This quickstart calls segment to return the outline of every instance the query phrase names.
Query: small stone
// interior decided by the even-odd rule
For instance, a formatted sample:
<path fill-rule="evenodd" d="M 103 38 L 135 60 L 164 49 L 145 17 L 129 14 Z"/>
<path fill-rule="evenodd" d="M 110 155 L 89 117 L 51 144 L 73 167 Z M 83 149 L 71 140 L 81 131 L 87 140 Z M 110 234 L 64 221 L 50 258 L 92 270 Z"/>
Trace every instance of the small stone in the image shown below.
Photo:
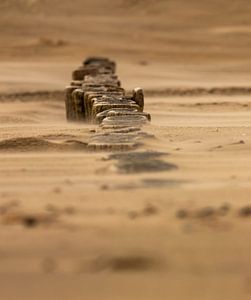
<path fill-rule="evenodd" d="M 211 207 L 206 207 L 204 208 L 203 208 L 197 211 L 196 213 L 196 217 L 199 218 L 206 218 L 214 216 L 215 212 L 215 209 Z"/>
<path fill-rule="evenodd" d="M 55 271 L 56 269 L 56 263 L 54 259 L 50 258 L 45 258 L 42 262 L 42 268 L 45 273 L 51 273 Z"/>
<path fill-rule="evenodd" d="M 240 218 L 241 217 L 250 217 L 251 215 L 251 206 L 249 205 L 242 207 L 239 211 Z"/>
<path fill-rule="evenodd" d="M 144 60 L 140 60 L 139 63 L 139 65 L 146 66 L 149 64 L 148 61 Z"/>
<path fill-rule="evenodd" d="M 129 213 L 128 211 L 128 218 L 132 220 L 136 219 L 138 216 L 139 218 L 139 216 L 138 212 L 134 211 L 130 211 Z"/>
<path fill-rule="evenodd" d="M 29 227 L 34 227 L 38 225 L 38 221 L 35 217 L 29 216 L 27 216 L 23 218 L 23 222 L 24 226 Z"/>
<path fill-rule="evenodd" d="M 72 185 L 74 183 L 69 179 L 67 179 L 63 182 L 68 185 Z"/>
<path fill-rule="evenodd" d="M 219 207 L 219 211 L 220 215 L 225 215 L 229 212 L 231 208 L 230 204 L 226 203 L 224 204 Z"/>
<path fill-rule="evenodd" d="M 188 217 L 188 213 L 185 209 L 181 209 L 176 212 L 176 217 L 180 219 L 183 219 Z"/>
<path fill-rule="evenodd" d="M 69 215 L 72 215 L 76 213 L 76 209 L 72 206 L 68 206 L 64 208 L 64 212 Z"/>
<path fill-rule="evenodd" d="M 8 207 L 5 205 L 1 206 L 0 207 L 0 215 L 3 215 L 8 212 Z"/>
<path fill-rule="evenodd" d="M 109 190 L 109 186 L 106 184 L 102 184 L 104 185 L 101 185 L 100 189 L 103 190 Z"/>
<path fill-rule="evenodd" d="M 53 190 L 54 193 L 56 194 L 60 194 L 62 192 L 60 187 L 55 187 Z"/>
<path fill-rule="evenodd" d="M 46 205 L 45 209 L 50 212 L 54 212 L 52 213 L 58 212 L 58 208 L 54 205 L 49 203 L 49 204 Z"/>
<path fill-rule="evenodd" d="M 158 209 L 157 207 L 149 203 L 150 204 L 147 204 L 143 210 L 143 214 L 147 216 L 153 215 L 157 214 L 159 210 Z"/>

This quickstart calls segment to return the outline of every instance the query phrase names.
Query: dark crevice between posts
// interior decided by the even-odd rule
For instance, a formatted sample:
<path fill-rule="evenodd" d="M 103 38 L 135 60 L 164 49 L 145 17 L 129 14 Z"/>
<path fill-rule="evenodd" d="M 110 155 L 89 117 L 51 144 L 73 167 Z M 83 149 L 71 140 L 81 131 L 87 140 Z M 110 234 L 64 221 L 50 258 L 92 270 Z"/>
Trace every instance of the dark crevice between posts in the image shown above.
<path fill-rule="evenodd" d="M 116 63 L 106 58 L 98 57 L 90 57 L 83 62 L 83 64 L 72 73 L 72 81 L 66 89 L 65 103 L 66 105 L 66 116 L 68 121 L 87 122 L 97 124 L 97 131 L 90 137 L 88 148 L 92 150 L 131 150 L 136 148 L 142 144 L 142 139 L 151 135 L 142 132 L 141 128 L 149 123 L 151 119 L 150 114 L 144 112 L 144 96 L 142 88 L 136 88 L 130 93 L 126 92 L 116 74 Z"/>

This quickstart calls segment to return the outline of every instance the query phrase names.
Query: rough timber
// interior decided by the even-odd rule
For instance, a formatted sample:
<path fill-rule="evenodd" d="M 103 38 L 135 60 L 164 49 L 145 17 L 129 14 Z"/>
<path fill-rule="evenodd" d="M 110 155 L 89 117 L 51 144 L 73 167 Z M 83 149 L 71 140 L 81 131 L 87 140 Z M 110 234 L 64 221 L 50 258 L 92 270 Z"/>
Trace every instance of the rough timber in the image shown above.
<path fill-rule="evenodd" d="M 73 71 L 71 84 L 66 89 L 66 96 L 65 100 L 66 108 L 66 116 L 68 121 L 90 122 L 100 125 L 94 135 L 90 137 L 88 147 L 93 149 L 108 150 L 125 150 L 132 149 L 141 144 L 140 140 L 148 134 L 141 131 L 142 126 L 147 124 L 151 119 L 150 114 L 143 112 L 144 108 L 144 96 L 142 88 L 135 88 L 130 95 L 121 87 L 121 83 L 116 74 L 116 63 L 104 57 L 90 57 L 84 61 L 82 66 Z"/>

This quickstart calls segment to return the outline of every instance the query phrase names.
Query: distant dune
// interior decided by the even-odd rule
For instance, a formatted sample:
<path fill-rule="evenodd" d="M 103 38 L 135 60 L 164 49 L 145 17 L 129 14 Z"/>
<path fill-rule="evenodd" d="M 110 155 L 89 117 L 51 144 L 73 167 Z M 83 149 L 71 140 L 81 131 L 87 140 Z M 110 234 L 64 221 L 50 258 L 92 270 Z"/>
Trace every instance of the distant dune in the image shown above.
<path fill-rule="evenodd" d="M 100 0 L 84 1 L 78 0 L 74 1 L 58 0 L 51 1 L 47 0 L 6 0 L 0 2 L 0 24 L 1 28 L 0 41 L 3 46 L 0 50 L 0 59 L 8 57 L 15 59 L 32 59 L 36 57 L 64 57 L 78 59 L 86 55 L 94 53 L 107 55 L 111 54 L 120 57 L 140 58 L 146 55 L 150 59 L 155 59 L 168 61 L 204 63 L 210 61 L 250 61 L 251 31 L 251 2 L 246 0 L 209 0 L 176 0 L 156 1 L 124 0 L 112 1 Z"/>

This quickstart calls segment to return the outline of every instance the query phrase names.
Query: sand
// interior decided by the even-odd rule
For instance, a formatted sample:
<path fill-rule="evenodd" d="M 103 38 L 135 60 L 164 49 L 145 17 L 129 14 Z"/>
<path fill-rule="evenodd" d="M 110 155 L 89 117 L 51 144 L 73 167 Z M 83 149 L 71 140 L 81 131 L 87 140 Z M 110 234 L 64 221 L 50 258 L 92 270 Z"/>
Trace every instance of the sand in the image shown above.
<path fill-rule="evenodd" d="M 223 300 L 250 299 L 251 268 L 250 264 L 251 202 L 251 93 L 250 89 L 251 71 L 250 46 L 251 21 L 249 1 L 149 1 L 52 1 L 21 1 L 3 1 L 0 5 L 0 215 L 0 283 L 1 299 L 7 300 L 134 299 L 184 299 Z M 117 61 L 118 73 L 125 88 L 142 87 L 146 90 L 145 111 L 151 113 L 152 123 L 143 129 L 151 135 L 134 154 L 120 153 L 94 152 L 87 149 L 88 140 L 95 129 L 95 125 L 66 122 L 63 89 L 69 82 L 72 70 L 88 55 L 106 55 Z"/>

